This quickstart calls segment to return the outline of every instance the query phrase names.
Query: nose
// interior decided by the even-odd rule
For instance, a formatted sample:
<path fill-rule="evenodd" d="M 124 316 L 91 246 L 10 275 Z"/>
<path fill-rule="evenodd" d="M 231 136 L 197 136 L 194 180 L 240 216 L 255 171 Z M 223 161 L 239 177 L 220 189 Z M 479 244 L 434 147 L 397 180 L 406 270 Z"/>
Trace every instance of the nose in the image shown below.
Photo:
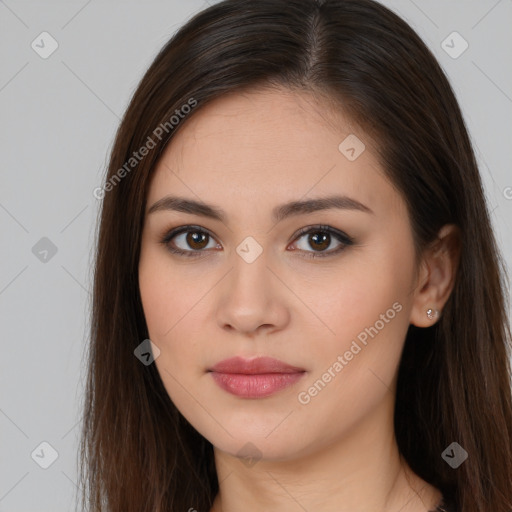
<path fill-rule="evenodd" d="M 270 268 L 268 259 L 264 250 L 254 261 L 246 260 L 237 253 L 233 255 L 233 266 L 217 290 L 218 296 L 216 313 L 219 327 L 225 330 L 234 331 L 251 336 L 261 333 L 270 333 L 285 328 L 290 319 L 290 309 L 287 301 L 291 300 L 290 293 L 283 284 L 281 280 L 276 277 L 276 270 Z"/>

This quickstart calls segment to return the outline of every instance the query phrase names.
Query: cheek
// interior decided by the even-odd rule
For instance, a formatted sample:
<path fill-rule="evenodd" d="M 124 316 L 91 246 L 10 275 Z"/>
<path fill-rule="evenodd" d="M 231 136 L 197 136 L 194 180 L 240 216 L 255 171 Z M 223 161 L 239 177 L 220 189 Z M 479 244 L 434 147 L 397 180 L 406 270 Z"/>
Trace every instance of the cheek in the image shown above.
<path fill-rule="evenodd" d="M 145 317 L 150 336 L 153 341 L 157 343 L 163 339 L 167 331 L 172 328 L 172 323 L 173 319 L 169 315 L 169 311 L 174 311 L 177 304 L 175 304 L 176 300 L 175 286 L 165 282 L 165 274 L 162 274 L 160 267 L 156 261 L 152 265 L 150 259 L 147 262 L 139 267 L 139 284 L 142 303 Z"/>
<path fill-rule="evenodd" d="M 315 286 L 306 286 L 302 295 L 311 303 L 330 332 L 325 331 L 327 340 L 331 339 L 333 344 L 342 346 L 355 337 L 366 328 L 377 323 L 380 328 L 384 320 L 387 332 L 391 331 L 389 327 L 397 323 L 401 324 L 400 331 L 407 322 L 406 313 L 411 298 L 409 291 L 411 287 L 413 268 L 409 254 L 399 258 L 392 250 L 380 250 L 373 253 L 369 251 L 363 254 L 354 256 L 338 267 L 321 286 L 322 277 Z M 399 315 L 397 309 L 402 309 Z M 381 314 L 386 318 L 381 320 Z"/>
<path fill-rule="evenodd" d="M 156 364 L 168 391 L 175 386 L 173 379 L 168 377 L 164 369 L 171 375 L 178 376 L 180 382 L 202 375 L 207 362 L 204 327 L 205 304 L 204 296 L 214 283 L 208 284 L 208 280 L 199 278 L 188 270 L 181 270 L 171 263 L 169 258 L 154 250 L 148 249 L 141 257 L 139 268 L 139 285 L 144 314 L 150 339 L 160 348 L 160 355 L 156 360 Z"/>
<path fill-rule="evenodd" d="M 194 316 L 197 312 L 193 305 L 200 299 L 200 295 L 196 298 L 182 289 L 186 282 L 175 271 L 171 272 L 161 257 L 149 257 L 142 260 L 139 269 L 139 286 L 149 337 L 161 351 L 154 362 L 169 397 L 182 413 L 190 418 L 190 414 L 194 415 L 192 406 L 194 402 L 190 400 L 190 395 L 184 390 L 192 388 L 194 382 L 200 375 L 200 352 L 197 342 L 199 338 L 196 333 L 192 332 L 194 328 L 199 322 Z M 167 276 L 172 276 L 172 280 Z"/>
<path fill-rule="evenodd" d="M 337 272 L 333 272 L 326 287 L 307 287 L 307 296 L 329 330 L 315 347 L 315 369 L 308 384 L 314 383 L 317 379 L 330 381 L 325 372 L 329 369 L 337 376 L 328 385 L 334 394 L 325 393 L 325 399 L 350 395 L 371 397 L 374 392 L 378 394 L 384 390 L 382 382 L 387 386 L 391 385 L 398 366 L 405 336 L 408 328 L 411 297 L 410 292 L 413 276 L 414 264 L 412 248 L 404 242 L 402 251 L 397 255 L 396 246 L 382 244 L 373 251 L 368 248 L 341 265 Z"/>
<path fill-rule="evenodd" d="M 139 288 L 145 317 L 149 332 L 154 337 L 153 341 L 163 343 L 172 338 L 174 332 L 181 322 L 186 319 L 187 313 L 200 298 L 201 290 L 197 288 L 198 282 L 189 280 L 180 269 L 171 263 L 171 259 L 156 248 L 150 247 L 142 251 L 139 267 Z"/>

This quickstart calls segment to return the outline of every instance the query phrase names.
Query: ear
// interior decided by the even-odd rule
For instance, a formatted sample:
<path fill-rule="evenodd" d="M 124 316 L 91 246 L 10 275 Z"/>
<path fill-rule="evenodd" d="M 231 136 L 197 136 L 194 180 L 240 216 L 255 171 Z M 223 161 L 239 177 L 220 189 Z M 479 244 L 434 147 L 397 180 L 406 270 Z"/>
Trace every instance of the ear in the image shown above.
<path fill-rule="evenodd" d="M 459 262 L 460 252 L 460 233 L 457 226 L 450 224 L 442 227 L 438 234 L 437 239 L 424 250 L 418 273 L 416 286 L 413 292 L 414 298 L 410 316 L 410 323 L 418 327 L 428 327 L 436 323 L 440 316 L 443 308 L 452 291 Z M 426 314 L 428 310 L 433 310 L 431 315 Z"/>

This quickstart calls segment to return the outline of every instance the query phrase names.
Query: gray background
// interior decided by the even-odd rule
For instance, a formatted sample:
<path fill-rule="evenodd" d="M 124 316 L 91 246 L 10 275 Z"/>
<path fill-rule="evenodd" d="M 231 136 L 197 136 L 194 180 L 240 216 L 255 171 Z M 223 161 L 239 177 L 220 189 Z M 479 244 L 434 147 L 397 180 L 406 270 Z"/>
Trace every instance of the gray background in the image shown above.
<path fill-rule="evenodd" d="M 0 0 L 0 65 L 1 157 L 0 218 L 1 233 L 0 306 L 2 333 L 2 356 L 0 360 L 0 512 L 73 511 L 77 478 L 76 458 L 83 379 L 83 358 L 88 329 L 94 231 L 99 202 L 91 194 L 101 181 L 118 122 L 137 83 L 159 49 L 179 26 L 209 3 L 200 0 L 174 1 L 37 1 Z M 512 176 L 510 170 L 512 143 L 512 117 L 511 0 L 465 0 L 453 1 L 387 0 L 383 3 L 402 15 L 425 40 L 449 76 L 462 107 L 478 157 L 498 238 L 508 263 L 512 254 Z M 58 42 L 58 49 L 45 60 L 31 47 L 32 42 L 50 49 L 50 40 L 38 37 L 45 30 Z M 470 45 L 458 58 L 451 58 L 441 44 L 452 46 L 451 53 L 461 51 L 463 41 L 447 37 L 456 30 Z M 52 462 L 52 451 L 40 442 L 48 442 L 59 455 L 46 470 L 39 466 Z"/>

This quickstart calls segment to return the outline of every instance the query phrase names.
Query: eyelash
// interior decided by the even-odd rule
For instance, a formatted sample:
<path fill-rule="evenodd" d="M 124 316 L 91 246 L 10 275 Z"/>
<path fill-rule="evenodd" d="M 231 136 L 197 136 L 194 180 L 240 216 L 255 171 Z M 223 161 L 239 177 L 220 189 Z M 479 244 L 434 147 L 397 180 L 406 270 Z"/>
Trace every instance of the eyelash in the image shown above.
<path fill-rule="evenodd" d="M 327 252 L 325 251 L 320 252 L 316 251 L 311 252 L 299 250 L 308 254 L 302 257 L 309 258 L 325 258 L 333 256 L 343 251 L 346 247 L 354 244 L 354 239 L 344 233 L 326 225 L 317 225 L 301 228 L 295 237 L 293 241 L 299 239 L 303 236 L 309 234 L 317 234 L 319 233 L 332 235 L 338 241 L 342 244 L 339 248 Z M 201 257 L 204 250 L 193 250 L 185 251 L 171 246 L 170 243 L 173 238 L 183 233 L 187 233 L 191 232 L 205 234 L 209 237 L 214 238 L 208 231 L 197 226 L 184 226 L 173 229 L 166 233 L 160 241 L 165 247 L 169 251 L 174 254 L 187 257 Z"/>

